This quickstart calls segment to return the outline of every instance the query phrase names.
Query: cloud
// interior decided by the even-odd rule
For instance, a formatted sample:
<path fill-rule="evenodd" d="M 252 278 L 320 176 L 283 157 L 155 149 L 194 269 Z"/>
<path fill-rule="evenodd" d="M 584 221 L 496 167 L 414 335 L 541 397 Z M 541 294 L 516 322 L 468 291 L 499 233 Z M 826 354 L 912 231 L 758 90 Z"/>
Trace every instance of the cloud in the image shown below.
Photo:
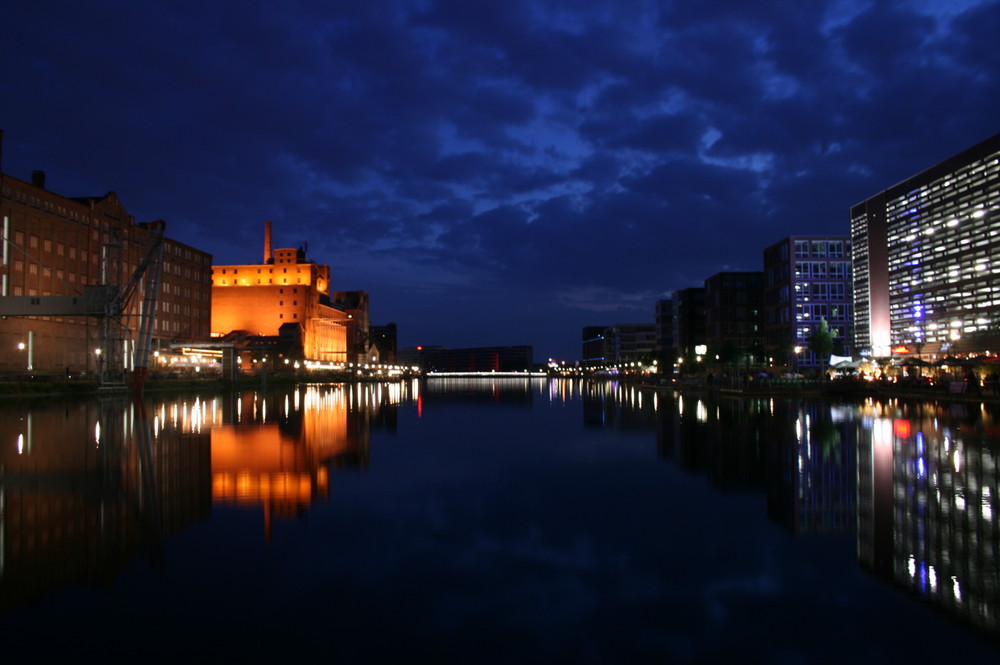
<path fill-rule="evenodd" d="M 330 264 L 342 283 L 372 291 L 373 310 L 400 325 L 401 344 L 466 329 L 472 336 L 513 302 L 532 314 L 517 331 L 504 324 L 496 331 L 533 340 L 541 355 L 571 358 L 579 353 L 576 320 L 570 315 L 559 333 L 554 312 L 652 312 L 654 303 L 635 300 L 698 284 L 722 268 L 759 270 L 762 248 L 791 233 L 848 233 L 848 206 L 997 132 L 998 55 L 992 45 L 1000 14 L 997 1 L 861 3 L 845 0 L 811 3 L 718 1 L 692 3 L 391 0 L 333 3 L 172 3 L 158 6 L 109 0 L 96 5 L 50 8 L 25 3 L 5 10 L 12 26 L 1 47 L 13 101 L 4 108 L 4 171 L 24 179 L 32 169 L 46 169 L 53 190 L 71 197 L 115 191 L 138 220 L 166 219 L 170 236 L 213 253 L 220 264 L 257 260 L 264 219 L 272 219 L 278 244 L 309 244 L 311 259 Z M 458 302 L 436 330 L 424 318 L 424 310 Z M 487 342 L 470 336 L 464 346 Z"/>

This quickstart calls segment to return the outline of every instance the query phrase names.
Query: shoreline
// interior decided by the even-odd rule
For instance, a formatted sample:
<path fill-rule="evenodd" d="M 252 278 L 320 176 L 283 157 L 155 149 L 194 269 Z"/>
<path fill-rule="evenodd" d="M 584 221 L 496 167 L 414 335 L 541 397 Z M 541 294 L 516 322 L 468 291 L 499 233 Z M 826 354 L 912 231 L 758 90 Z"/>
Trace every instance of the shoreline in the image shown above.
<path fill-rule="evenodd" d="M 919 401 L 1000 404 L 1000 394 L 987 387 L 957 390 L 958 385 L 918 386 L 852 381 L 775 380 L 746 383 L 735 381 L 708 382 L 704 379 L 688 379 L 669 383 L 633 382 L 639 389 L 663 392 L 699 393 L 719 397 L 743 398 L 778 397 L 798 397 L 859 400 L 870 399 L 900 399 Z M 244 377 L 236 381 L 226 381 L 220 378 L 149 378 L 140 394 L 127 387 L 103 388 L 93 379 L 46 377 L 0 379 L 0 401 L 8 401 L 110 396 L 121 397 L 139 397 L 149 394 L 177 392 L 217 392 L 287 386 L 305 383 L 364 383 L 395 382 L 421 377 L 411 376 L 390 378 L 334 374 L 309 377 L 279 374 L 275 375 Z M 591 381 L 616 380 L 612 377 L 586 377 Z"/>

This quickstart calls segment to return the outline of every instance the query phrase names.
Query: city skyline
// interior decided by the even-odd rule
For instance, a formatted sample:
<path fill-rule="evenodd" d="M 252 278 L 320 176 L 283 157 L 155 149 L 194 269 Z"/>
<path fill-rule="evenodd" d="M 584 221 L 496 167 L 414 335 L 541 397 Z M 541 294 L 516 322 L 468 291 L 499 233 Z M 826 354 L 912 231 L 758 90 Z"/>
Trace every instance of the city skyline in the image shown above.
<path fill-rule="evenodd" d="M 1000 24 L 1000 3 L 972 2 L 829 2 L 794 8 L 778 2 L 633 5 L 629 3 L 522 4 L 373 2 L 339 7 L 106 3 L 96 6 L 16 6 L 5 11 L 9 29 L 0 49 L 10 72 L 0 125 L 5 131 L 2 172 L 27 181 L 33 170 L 45 170 L 49 189 L 67 197 L 96 196 L 113 189 L 137 221 L 166 220 L 169 236 L 211 254 L 217 266 L 257 260 L 263 221 L 273 219 L 275 247 L 309 247 L 309 257 L 330 266 L 332 288 L 370 292 L 372 322 L 399 324 L 399 346 L 533 345 L 536 358 L 577 359 L 584 325 L 652 322 L 655 302 L 720 272 L 761 270 L 763 248 L 790 235 L 847 235 L 851 206 L 997 133 L 998 57 L 990 41 Z"/>

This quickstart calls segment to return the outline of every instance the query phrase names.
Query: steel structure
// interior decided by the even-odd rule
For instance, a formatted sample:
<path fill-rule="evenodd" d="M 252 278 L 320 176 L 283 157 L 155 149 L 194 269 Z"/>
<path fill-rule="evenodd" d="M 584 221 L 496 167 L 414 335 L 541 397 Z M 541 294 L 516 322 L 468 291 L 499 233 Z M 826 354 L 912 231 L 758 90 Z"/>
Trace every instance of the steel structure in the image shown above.
<path fill-rule="evenodd" d="M 132 370 L 133 390 L 142 392 L 151 353 L 152 332 L 161 280 L 163 259 L 164 223 L 160 220 L 149 225 L 146 252 L 127 279 L 123 281 L 122 244 L 118 237 L 103 247 L 101 284 L 86 286 L 82 294 L 65 296 L 7 296 L 0 298 L 0 316 L 91 316 L 99 319 L 100 342 L 98 367 L 99 385 L 104 390 L 125 389 L 127 372 Z M 131 318 L 137 318 L 137 335 L 133 340 Z M 142 297 L 136 309 L 133 305 L 138 296 Z"/>

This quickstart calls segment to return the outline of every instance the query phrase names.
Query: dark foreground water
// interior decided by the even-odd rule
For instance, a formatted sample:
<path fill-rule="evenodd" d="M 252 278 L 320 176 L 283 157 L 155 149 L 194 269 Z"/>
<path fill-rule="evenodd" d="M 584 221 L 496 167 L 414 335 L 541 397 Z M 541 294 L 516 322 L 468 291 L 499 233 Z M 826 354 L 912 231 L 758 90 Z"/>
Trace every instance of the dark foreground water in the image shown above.
<path fill-rule="evenodd" d="M 997 525 L 1000 436 L 996 407 L 887 402 L 848 404 L 794 400 L 710 400 L 583 382 L 437 380 L 418 386 L 321 386 L 219 397 L 147 398 L 144 404 L 111 399 L 0 409 L 0 659 L 10 663 L 101 660 L 133 662 L 538 663 L 984 663 L 1000 661 L 1000 578 Z"/>

